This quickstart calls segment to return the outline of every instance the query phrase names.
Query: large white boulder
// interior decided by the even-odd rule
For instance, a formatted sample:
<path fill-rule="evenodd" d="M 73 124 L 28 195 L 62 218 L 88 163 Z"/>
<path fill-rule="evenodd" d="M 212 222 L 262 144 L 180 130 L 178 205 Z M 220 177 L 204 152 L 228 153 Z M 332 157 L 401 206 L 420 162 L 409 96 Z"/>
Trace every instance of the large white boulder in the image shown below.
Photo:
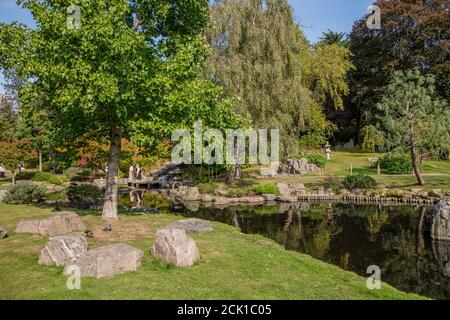
<path fill-rule="evenodd" d="M 34 219 L 22 219 L 19 223 L 16 229 L 16 233 L 33 233 L 43 235 L 48 235 L 50 236 L 67 234 L 76 231 L 83 231 L 87 228 L 79 216 L 79 215 L 73 212 L 61 212 L 46 218 Z"/>
<path fill-rule="evenodd" d="M 93 277 L 97 278 L 108 277 L 132 271 L 136 271 L 140 266 L 144 254 L 142 250 L 133 247 L 123 243 L 118 243 L 116 244 L 112 244 L 86 251 L 74 261 L 67 264 L 63 274 L 67 275 L 71 275 L 75 266 L 79 268 L 81 277 Z"/>
<path fill-rule="evenodd" d="M 49 240 L 46 245 L 41 251 L 38 263 L 44 265 L 53 265 L 62 266 L 68 263 L 73 261 L 87 251 L 88 245 L 85 237 L 77 235 L 67 235 L 63 236 L 57 236 L 49 238 Z"/>
<path fill-rule="evenodd" d="M 157 230 L 155 243 L 150 249 L 153 256 L 165 263 L 174 265 L 180 267 L 188 267 L 193 265 L 200 257 L 198 249 L 194 240 L 188 236 L 187 236 L 185 231 L 181 229 L 169 229 L 165 228 Z"/>

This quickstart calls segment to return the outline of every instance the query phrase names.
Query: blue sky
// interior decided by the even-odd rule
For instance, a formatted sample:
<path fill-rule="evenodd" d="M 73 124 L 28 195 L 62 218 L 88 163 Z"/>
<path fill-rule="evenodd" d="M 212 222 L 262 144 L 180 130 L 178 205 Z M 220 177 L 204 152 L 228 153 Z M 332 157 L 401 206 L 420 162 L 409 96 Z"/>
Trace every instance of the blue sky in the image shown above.
<path fill-rule="evenodd" d="M 354 21 L 365 15 L 368 6 L 373 3 L 373 0 L 288 0 L 293 7 L 295 19 L 302 27 L 306 36 L 311 42 L 315 42 L 320 37 L 322 33 L 328 29 L 338 32 L 350 32 Z M 34 25 L 33 19 L 27 10 L 22 9 L 16 5 L 16 0 L 0 0 L 0 22 L 9 23 L 15 20 L 27 24 L 29 27 Z M 1 84 L 4 78 L 0 75 L 0 93 L 3 89 Z"/>

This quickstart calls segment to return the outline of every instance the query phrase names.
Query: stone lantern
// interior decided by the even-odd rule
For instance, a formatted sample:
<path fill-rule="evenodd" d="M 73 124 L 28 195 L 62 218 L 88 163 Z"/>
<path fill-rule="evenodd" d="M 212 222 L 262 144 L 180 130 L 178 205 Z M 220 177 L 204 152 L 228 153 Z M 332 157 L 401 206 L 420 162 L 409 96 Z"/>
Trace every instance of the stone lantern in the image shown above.
<path fill-rule="evenodd" d="M 330 160 L 331 158 L 331 147 L 332 147 L 328 141 L 325 146 L 324 145 L 327 160 Z"/>

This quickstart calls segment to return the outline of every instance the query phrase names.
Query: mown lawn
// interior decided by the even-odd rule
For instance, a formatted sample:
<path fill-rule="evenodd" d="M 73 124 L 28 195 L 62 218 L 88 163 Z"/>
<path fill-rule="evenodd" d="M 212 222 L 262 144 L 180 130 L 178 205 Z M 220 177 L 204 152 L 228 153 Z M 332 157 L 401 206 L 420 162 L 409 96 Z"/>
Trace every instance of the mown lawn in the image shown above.
<path fill-rule="evenodd" d="M 40 217 L 51 215 L 50 209 L 18 205 L 8 205 L 0 203 L 0 226 L 9 230 L 10 238 L 0 240 L 0 299 L 420 299 L 417 295 L 403 293 L 383 283 L 382 290 L 369 290 L 366 286 L 366 278 L 322 262 L 306 255 L 284 250 L 274 242 L 258 235 L 245 235 L 240 233 L 233 227 L 219 223 L 214 223 L 214 231 L 205 233 L 191 235 L 197 242 L 202 259 L 191 268 L 177 268 L 163 264 L 153 259 L 148 250 L 153 241 L 156 229 L 181 218 L 171 214 L 151 215 L 121 215 L 119 221 L 114 225 L 111 233 L 101 232 L 104 222 L 97 213 L 82 212 L 82 218 L 95 235 L 95 239 L 89 239 L 90 249 L 109 243 L 125 242 L 144 250 L 145 254 L 141 268 L 136 272 L 121 275 L 106 279 L 82 278 L 81 290 L 67 290 L 66 285 L 66 277 L 62 275 L 63 268 L 37 265 L 39 252 L 46 242 L 46 237 L 28 234 L 15 234 L 13 230 L 21 218 Z"/>
<path fill-rule="evenodd" d="M 408 189 L 417 187 L 417 181 L 414 175 L 377 175 L 377 169 L 372 167 L 368 159 L 383 156 L 382 154 L 374 153 L 348 152 L 337 151 L 332 153 L 332 159 L 328 161 L 322 175 L 314 174 L 306 176 L 290 177 L 282 177 L 263 179 L 253 179 L 257 183 L 267 183 L 271 184 L 279 182 L 294 183 L 304 183 L 307 189 L 312 189 L 315 187 L 323 185 L 327 176 L 339 177 L 345 177 L 350 171 L 351 166 L 353 174 L 367 174 L 376 179 L 379 188 L 380 187 Z M 423 188 L 426 192 L 432 189 L 441 189 L 445 191 L 450 191 L 450 160 L 442 161 L 430 161 L 428 160 L 424 162 L 423 173 L 426 184 Z M 252 176 L 259 175 L 259 169 L 252 168 L 247 171 Z"/>

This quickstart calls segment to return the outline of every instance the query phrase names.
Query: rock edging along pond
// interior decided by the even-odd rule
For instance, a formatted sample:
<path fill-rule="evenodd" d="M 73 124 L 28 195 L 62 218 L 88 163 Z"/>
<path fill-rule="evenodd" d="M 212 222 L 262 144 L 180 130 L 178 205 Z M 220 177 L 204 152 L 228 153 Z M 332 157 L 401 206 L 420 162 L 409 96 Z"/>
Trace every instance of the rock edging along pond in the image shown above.
<path fill-rule="evenodd" d="M 352 192 L 345 190 L 340 190 L 341 194 L 336 194 L 330 190 L 319 190 L 312 192 L 306 192 L 302 184 L 296 184 L 293 188 L 289 185 L 279 186 L 280 195 L 269 194 L 244 196 L 240 197 L 230 197 L 224 192 L 219 192 L 215 195 L 203 194 L 199 192 L 197 187 L 181 187 L 176 189 L 164 190 L 159 191 L 161 194 L 169 196 L 176 200 L 184 202 L 189 201 L 197 201 L 205 203 L 213 203 L 218 205 L 262 203 L 271 201 L 280 202 L 322 201 L 336 201 L 360 203 L 396 203 L 418 205 L 431 205 L 440 198 L 439 193 L 435 190 L 425 196 L 424 191 L 398 192 L 398 196 L 382 195 L 377 195 L 370 191 L 364 193 L 359 190 Z"/>

